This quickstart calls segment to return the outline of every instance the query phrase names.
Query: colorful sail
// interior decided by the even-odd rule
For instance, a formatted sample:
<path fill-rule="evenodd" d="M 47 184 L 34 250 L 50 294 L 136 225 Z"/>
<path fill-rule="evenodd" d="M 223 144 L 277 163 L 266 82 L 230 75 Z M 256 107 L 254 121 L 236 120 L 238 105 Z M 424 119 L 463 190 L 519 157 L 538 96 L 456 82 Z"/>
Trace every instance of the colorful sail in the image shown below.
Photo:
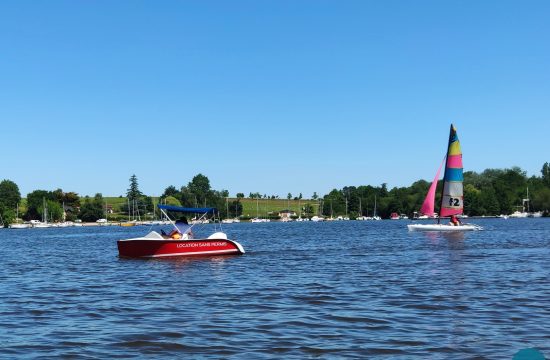
<path fill-rule="evenodd" d="M 444 179 L 444 183 L 440 213 L 440 217 L 446 217 L 463 213 L 463 171 L 462 154 L 460 144 L 456 130 L 453 125 L 451 125 Z"/>
<path fill-rule="evenodd" d="M 443 166 L 445 158 L 444 158 L 431 185 L 424 201 L 420 210 L 421 213 L 430 217 L 435 214 L 434 208 L 435 200 L 435 195 L 438 182 L 441 170 Z"/>

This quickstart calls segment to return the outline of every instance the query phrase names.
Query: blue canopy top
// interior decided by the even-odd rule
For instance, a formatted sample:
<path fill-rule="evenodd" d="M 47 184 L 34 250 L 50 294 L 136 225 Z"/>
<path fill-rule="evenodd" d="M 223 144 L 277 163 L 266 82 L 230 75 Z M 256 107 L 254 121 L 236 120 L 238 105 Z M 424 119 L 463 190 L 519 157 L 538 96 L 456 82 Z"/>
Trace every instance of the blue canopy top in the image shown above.
<path fill-rule="evenodd" d="M 161 209 L 169 211 L 177 212 L 190 213 L 207 213 L 212 212 L 213 214 L 216 210 L 216 208 L 189 208 L 177 206 L 167 205 L 157 204 L 158 208 Z"/>

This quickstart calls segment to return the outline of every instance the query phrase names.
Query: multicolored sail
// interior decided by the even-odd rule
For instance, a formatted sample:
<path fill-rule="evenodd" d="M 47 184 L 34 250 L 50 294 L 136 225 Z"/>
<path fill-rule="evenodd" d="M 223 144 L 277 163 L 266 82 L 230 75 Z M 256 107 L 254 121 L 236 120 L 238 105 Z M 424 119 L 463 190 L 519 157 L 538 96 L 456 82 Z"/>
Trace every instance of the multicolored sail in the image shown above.
<path fill-rule="evenodd" d="M 460 144 L 456 130 L 453 125 L 451 125 L 444 178 L 444 183 L 442 195 L 442 200 L 439 217 L 446 217 L 463 213 L 463 171 L 462 154 Z"/>

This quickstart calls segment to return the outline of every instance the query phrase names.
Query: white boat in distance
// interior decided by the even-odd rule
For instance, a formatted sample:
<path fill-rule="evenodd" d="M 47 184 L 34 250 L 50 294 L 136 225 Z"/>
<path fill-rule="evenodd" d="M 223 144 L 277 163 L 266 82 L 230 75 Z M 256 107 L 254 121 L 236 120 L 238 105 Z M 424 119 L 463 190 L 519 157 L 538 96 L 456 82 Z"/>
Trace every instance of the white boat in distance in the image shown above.
<path fill-rule="evenodd" d="M 51 224 L 50 224 L 46 222 L 42 222 L 38 220 L 30 220 L 30 223 L 33 228 L 48 228 L 52 227 Z"/>
<path fill-rule="evenodd" d="M 13 229 L 24 229 L 31 228 L 31 224 L 28 222 L 20 222 L 19 216 L 18 203 L 16 206 L 16 217 L 15 221 L 17 222 L 8 225 L 8 228 Z"/>
<path fill-rule="evenodd" d="M 31 224 L 29 223 L 13 223 L 8 226 L 8 228 L 13 229 L 24 229 L 31 228 Z"/>
<path fill-rule="evenodd" d="M 527 218 L 529 214 L 526 212 L 524 212 L 516 211 L 509 215 L 509 218 Z"/>

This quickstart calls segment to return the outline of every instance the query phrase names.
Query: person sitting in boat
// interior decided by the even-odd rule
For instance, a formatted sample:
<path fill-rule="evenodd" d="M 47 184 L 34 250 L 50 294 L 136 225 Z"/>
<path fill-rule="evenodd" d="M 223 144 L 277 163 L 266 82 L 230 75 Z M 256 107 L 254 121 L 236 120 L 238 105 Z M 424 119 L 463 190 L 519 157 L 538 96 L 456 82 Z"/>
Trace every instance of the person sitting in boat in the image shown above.
<path fill-rule="evenodd" d="M 452 215 L 450 221 L 449 225 L 457 226 L 461 225 L 461 223 L 459 219 L 458 219 L 456 215 Z"/>
<path fill-rule="evenodd" d="M 172 239 L 192 239 L 193 237 L 193 233 L 191 229 L 191 225 L 189 225 L 186 218 L 182 217 L 181 219 L 176 221 L 174 230 L 167 234 L 162 231 L 162 234 L 167 236 Z"/>

